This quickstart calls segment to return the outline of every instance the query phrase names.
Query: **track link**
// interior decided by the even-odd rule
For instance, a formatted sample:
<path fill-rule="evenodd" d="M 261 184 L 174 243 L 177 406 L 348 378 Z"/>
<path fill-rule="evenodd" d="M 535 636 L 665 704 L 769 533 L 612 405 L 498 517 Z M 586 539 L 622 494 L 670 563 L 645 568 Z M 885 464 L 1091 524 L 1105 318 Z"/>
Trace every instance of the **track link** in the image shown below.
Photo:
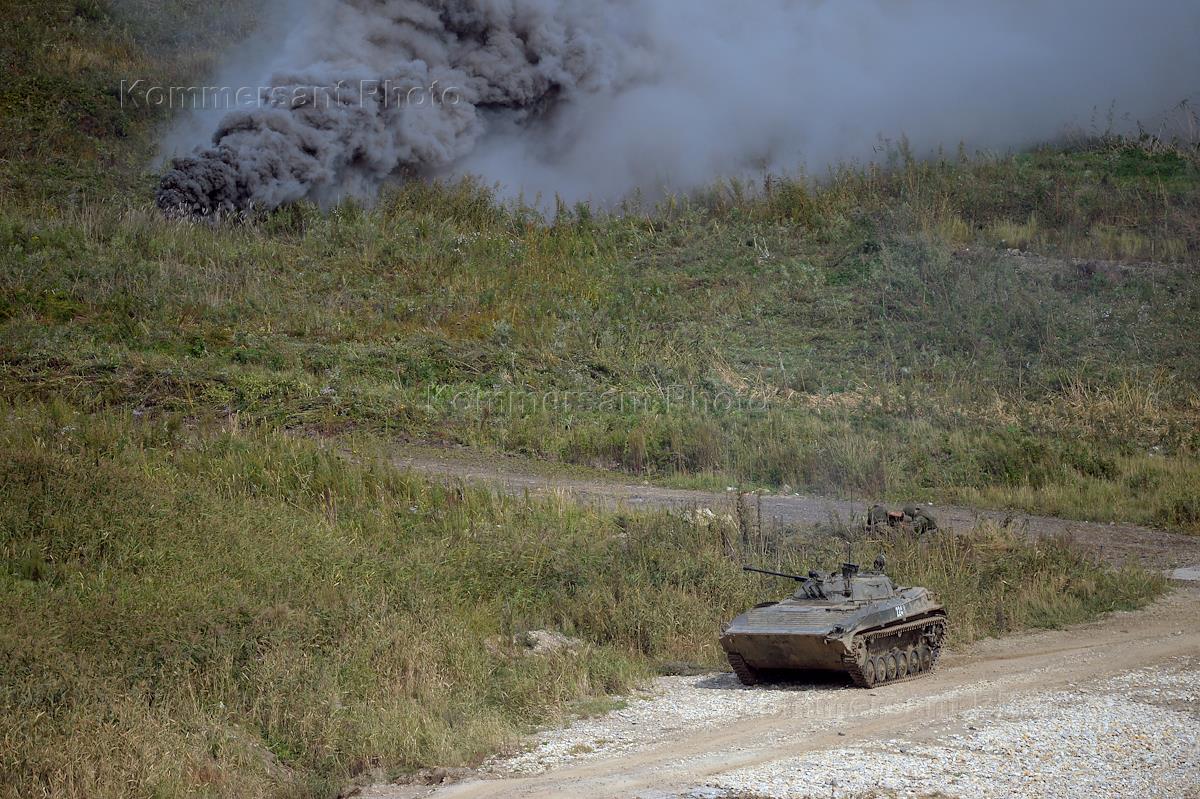
<path fill-rule="evenodd" d="M 743 685 L 752 686 L 759 684 L 760 680 L 756 671 L 747 664 L 742 656 L 730 652 L 727 656 L 730 664 L 739 680 Z"/>
<path fill-rule="evenodd" d="M 856 643 L 853 651 L 843 656 L 842 660 L 847 672 L 857 687 L 869 688 L 900 683 L 921 677 L 936 668 L 941 652 L 941 643 L 944 637 L 946 621 L 946 616 L 934 616 L 920 619 L 904 624 L 863 634 Z M 879 638 L 901 634 L 918 629 L 925 630 L 925 628 L 937 628 L 930 631 L 932 640 L 929 645 L 932 655 L 929 668 L 889 680 L 876 678 L 874 682 L 869 681 L 863 671 L 865 657 L 860 657 L 860 652 L 869 657 L 867 650 L 870 642 Z M 884 654 L 899 654 L 901 647 L 894 647 Z"/>

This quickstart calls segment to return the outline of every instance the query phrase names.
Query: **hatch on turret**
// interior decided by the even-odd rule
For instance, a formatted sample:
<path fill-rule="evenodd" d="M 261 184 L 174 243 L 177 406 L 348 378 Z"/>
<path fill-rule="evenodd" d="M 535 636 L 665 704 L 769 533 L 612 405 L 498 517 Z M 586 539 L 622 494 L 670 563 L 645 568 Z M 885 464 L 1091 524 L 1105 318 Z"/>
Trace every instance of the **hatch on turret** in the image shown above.
<path fill-rule="evenodd" d="M 808 602 L 852 603 L 886 599 L 896 595 L 897 587 L 887 575 L 881 572 L 872 572 L 860 573 L 859 567 L 852 564 L 845 564 L 840 571 L 825 573 L 810 572 L 793 595 L 793 599 Z"/>

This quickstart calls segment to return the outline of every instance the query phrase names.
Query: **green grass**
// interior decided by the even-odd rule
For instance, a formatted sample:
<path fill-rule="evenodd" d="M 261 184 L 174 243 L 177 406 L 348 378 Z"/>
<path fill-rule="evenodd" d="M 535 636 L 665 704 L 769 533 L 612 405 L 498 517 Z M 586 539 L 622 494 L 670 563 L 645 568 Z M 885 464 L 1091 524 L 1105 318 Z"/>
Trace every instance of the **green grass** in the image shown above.
<path fill-rule="evenodd" d="M 329 215 L 298 205 L 238 225 L 200 226 L 162 220 L 151 207 L 153 176 L 142 173 L 165 118 L 147 109 L 120 108 L 109 90 L 125 72 L 165 82 L 212 68 L 212 41 L 237 39 L 253 18 L 246 4 L 229 0 L 184 29 L 170 20 L 197 10 L 181 1 L 118 11 L 103 3 L 19 3 L 0 40 L 21 81 L 3 98 L 0 221 L 0 382 L 6 395 L 41 402 L 61 398 L 87 409 L 183 414 L 206 422 L 234 415 L 274 427 L 457 444 L 627 472 L 656 480 L 783 487 L 834 494 L 975 503 L 1200 531 L 1200 495 L 1196 256 L 1200 251 L 1200 160 L 1194 147 L 1147 138 L 1084 137 L 1013 155 L 961 153 L 917 162 L 902 144 L 887 164 L 754 186 L 729 184 L 619 216 L 568 208 L 553 222 L 528 209 L 501 206 L 478 186 L 412 184 L 391 190 L 370 210 L 348 204 Z M 78 100 L 59 108 L 26 109 L 23 98 L 48 93 Z M 1015 246 L 1054 257 L 1012 260 L 1003 253 Z M 114 123 L 93 127 L 75 106 Z"/>
<path fill-rule="evenodd" d="M 715 632 L 731 614 L 786 588 L 739 572 L 743 559 L 795 570 L 838 560 L 830 530 L 765 540 L 759 531 L 490 496 L 469 488 L 436 486 L 391 470 L 384 461 L 397 441 L 458 444 L 680 484 L 767 486 L 865 497 L 948 500 L 1200 531 L 1200 350 L 1197 346 L 1200 179 L 1194 147 L 1097 135 L 1016 154 L 962 154 L 918 162 L 899 149 L 891 163 L 754 186 L 728 184 L 619 215 L 569 208 L 552 221 L 468 183 L 393 187 L 372 208 L 293 206 L 237 224 L 206 226 L 164 220 L 153 210 L 150 162 L 166 114 L 119 105 L 116 85 L 130 75 L 172 85 L 212 71 L 220 42 L 236 41 L 253 24 L 252 2 L 15 1 L 0 34 L 0 442 L 0 797 L 332 796 L 348 784 L 427 766 L 471 764 L 563 714 L 599 712 L 647 675 L 720 665 Z M 1061 541 L 1031 543 L 986 527 L 966 534 L 864 542 L 886 554 L 898 579 L 939 590 L 953 617 L 956 644 L 1029 626 L 1058 626 L 1145 602 L 1164 588 L 1158 576 L 1098 566 Z M 539 627 L 560 630 L 586 642 L 578 653 L 531 660 L 506 642 Z M 1011 260 L 1014 247 L 1047 257 Z"/>
<path fill-rule="evenodd" d="M 612 705 L 603 695 L 626 690 L 667 663 L 722 664 L 716 638 L 721 623 L 746 607 L 789 590 L 781 581 L 746 577 L 738 567 L 746 559 L 791 569 L 834 564 L 840 552 L 830 537 L 765 539 L 750 526 L 697 525 L 675 516 L 606 513 L 566 504 L 495 497 L 473 489 L 432 485 L 397 472 L 366 449 L 351 460 L 307 440 L 259 429 L 204 430 L 112 412 L 89 416 L 57 403 L 0 408 L 0 447 L 10 455 L 0 467 L 0 590 L 7 616 L 0 638 L 0 796 L 330 796 L 352 781 L 383 777 L 423 766 L 471 764 L 515 741 L 520 733 L 563 714 L 598 712 Z M 1135 568 L 1116 571 L 1095 564 L 1061 542 L 1028 543 L 992 528 L 968 534 L 866 542 L 859 547 L 886 552 L 898 580 L 923 582 L 941 593 L 954 621 L 955 644 L 1028 626 L 1059 626 L 1116 608 L 1136 607 L 1163 590 L 1163 579 Z M 585 645 L 577 652 L 532 658 L 506 642 L 523 631 L 550 628 L 581 638 Z"/>
<path fill-rule="evenodd" d="M 156 133 L 169 118 L 169 111 L 146 103 L 121 103 L 120 82 L 144 79 L 148 85 L 188 86 L 214 70 L 220 53 L 213 44 L 238 42 L 252 30 L 256 4 L 247 0 L 218 0 L 214 2 L 134 0 L 8 0 L 4 7 L 4 25 L 0 33 L 0 60 L 6 78 L 0 86 L 0 182 L 5 200 L 43 211 L 98 202 L 127 202 L 129 197 L 150 197 L 156 182 L 148 169 L 156 148 Z"/>
<path fill-rule="evenodd" d="M 283 428 L 454 443 L 676 480 L 709 474 L 716 483 L 782 486 L 827 493 L 977 502 L 1090 519 L 1134 521 L 1196 531 L 1200 405 L 1193 387 L 1200 374 L 1194 331 L 1200 300 L 1189 266 L 1133 267 L 1110 274 L 1039 262 L 1011 262 L 980 244 L 967 253 L 917 231 L 891 230 L 881 215 L 853 234 L 762 222 L 769 199 L 718 212 L 694 206 L 663 216 L 537 222 L 525 212 L 500 208 L 474 186 L 412 186 L 393 191 L 370 211 L 346 207 L 325 218 L 306 208 L 287 209 L 250 225 L 213 228 L 166 222 L 147 210 L 88 209 L 36 221 L 19 209 L 0 209 L 0 245 L 10 258 L 0 278 L 1 380 L 8 395 L 41 401 L 62 397 L 85 408 L 180 413 L 208 421 L 233 415 Z"/>

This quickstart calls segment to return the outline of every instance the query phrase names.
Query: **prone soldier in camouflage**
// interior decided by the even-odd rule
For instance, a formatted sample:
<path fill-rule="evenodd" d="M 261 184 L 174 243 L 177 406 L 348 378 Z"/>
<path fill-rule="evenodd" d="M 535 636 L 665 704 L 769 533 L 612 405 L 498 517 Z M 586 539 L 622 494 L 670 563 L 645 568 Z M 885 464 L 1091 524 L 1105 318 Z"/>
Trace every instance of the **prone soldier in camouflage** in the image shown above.
<path fill-rule="evenodd" d="M 912 504 L 905 506 L 902 512 L 891 511 L 885 506 L 877 504 L 868 509 L 866 521 L 868 529 L 879 529 L 885 527 L 900 528 L 907 529 L 919 536 L 938 529 L 937 521 L 930 510 L 920 505 Z"/>

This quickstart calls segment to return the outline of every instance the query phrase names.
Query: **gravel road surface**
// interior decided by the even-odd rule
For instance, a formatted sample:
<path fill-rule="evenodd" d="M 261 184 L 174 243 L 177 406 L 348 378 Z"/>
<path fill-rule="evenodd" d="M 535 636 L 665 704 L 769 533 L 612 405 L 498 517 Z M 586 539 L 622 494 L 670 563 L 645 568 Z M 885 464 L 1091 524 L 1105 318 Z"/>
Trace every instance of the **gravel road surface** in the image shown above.
<path fill-rule="evenodd" d="M 473 779 L 444 786 L 379 786 L 363 794 L 370 799 L 549 797 L 675 799 L 846 797 L 1200 797 L 1200 585 L 1186 584 L 1152 607 L 1065 630 L 1040 632 L 981 642 L 964 651 L 948 653 L 937 671 L 920 679 L 867 691 L 830 683 L 744 688 L 727 674 L 661 679 L 621 710 L 535 735 L 521 753 L 486 764 Z"/>

